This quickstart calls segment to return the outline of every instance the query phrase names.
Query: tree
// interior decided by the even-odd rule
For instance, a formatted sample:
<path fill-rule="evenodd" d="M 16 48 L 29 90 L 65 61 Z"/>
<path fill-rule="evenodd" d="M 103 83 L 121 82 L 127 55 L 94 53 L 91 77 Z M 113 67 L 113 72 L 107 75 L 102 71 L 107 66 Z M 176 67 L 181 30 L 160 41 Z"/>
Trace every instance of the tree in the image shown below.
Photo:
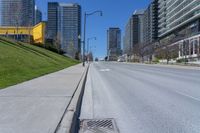
<path fill-rule="evenodd" d="M 133 47 L 134 59 L 134 61 L 138 61 L 139 63 L 142 59 L 142 62 L 144 62 L 144 54 L 145 52 L 144 47 L 145 49 L 144 45 L 145 44 L 139 43 L 137 44 Z"/>
<path fill-rule="evenodd" d="M 76 60 L 80 60 L 80 53 L 78 52 L 75 53 L 75 58 Z"/>
<path fill-rule="evenodd" d="M 181 49 L 180 50 L 179 43 L 176 43 L 184 39 L 185 38 L 185 34 L 178 34 L 176 33 L 169 36 L 169 37 L 160 41 L 159 42 L 160 47 L 156 50 L 159 51 L 158 57 L 162 59 L 166 59 L 167 61 L 167 65 L 171 59 L 176 59 L 178 58 L 178 54 Z M 185 56 L 187 53 L 187 48 L 183 48 L 183 52 Z"/>
<path fill-rule="evenodd" d="M 143 43 L 139 44 L 139 45 L 138 49 L 139 47 L 138 52 L 140 59 L 141 57 L 142 63 L 144 63 L 144 56 L 149 53 L 147 52 L 151 49 L 150 45 L 145 45 L 144 43 L 142 44 Z"/>
<path fill-rule="evenodd" d="M 19 38 L 18 35 L 19 37 L 18 29 L 19 31 L 19 27 L 21 24 L 22 19 L 21 21 L 22 11 L 22 6 L 17 0 L 15 3 L 11 3 L 10 7 L 9 11 L 10 9 L 10 15 L 12 19 L 13 20 L 10 20 L 12 24 L 12 21 L 14 21 L 15 26 L 17 30 L 16 33 L 17 37 L 16 40 L 20 39 Z"/>
<path fill-rule="evenodd" d="M 189 40 L 184 40 L 183 43 L 183 49 L 184 61 L 185 65 L 188 61 L 187 58 L 187 55 L 189 55 Z"/>
<path fill-rule="evenodd" d="M 140 47 L 139 49 L 139 44 L 135 44 L 133 47 L 132 52 L 131 52 L 133 56 L 133 62 L 139 62 L 139 53 Z"/>
<path fill-rule="evenodd" d="M 28 40 L 31 45 L 32 41 L 32 39 L 31 32 L 32 28 L 33 24 L 32 26 L 33 22 L 29 19 L 28 26 L 29 38 L 29 40 Z"/>
<path fill-rule="evenodd" d="M 58 53 L 61 54 L 62 53 L 61 48 L 61 36 L 59 32 L 58 31 L 57 35 L 54 40 L 54 44 L 56 48 Z"/>
<path fill-rule="evenodd" d="M 75 47 L 74 46 L 74 42 L 72 38 L 68 45 L 68 51 L 67 49 L 68 53 L 69 54 L 71 55 L 69 56 L 75 57 L 76 55 Z"/>

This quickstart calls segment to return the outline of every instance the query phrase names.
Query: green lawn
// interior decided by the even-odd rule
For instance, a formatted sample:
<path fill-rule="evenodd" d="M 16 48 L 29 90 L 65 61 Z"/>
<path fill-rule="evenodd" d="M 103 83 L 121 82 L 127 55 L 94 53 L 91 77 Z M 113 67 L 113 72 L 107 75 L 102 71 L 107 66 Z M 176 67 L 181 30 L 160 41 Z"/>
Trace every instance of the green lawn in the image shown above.
<path fill-rule="evenodd" d="M 27 44 L 21 43 L 16 43 L 12 41 L 5 39 L 0 38 L 0 89 L 26 81 L 40 76 L 60 70 L 79 63 L 78 61 L 62 56 L 47 50 L 39 47 Z"/>

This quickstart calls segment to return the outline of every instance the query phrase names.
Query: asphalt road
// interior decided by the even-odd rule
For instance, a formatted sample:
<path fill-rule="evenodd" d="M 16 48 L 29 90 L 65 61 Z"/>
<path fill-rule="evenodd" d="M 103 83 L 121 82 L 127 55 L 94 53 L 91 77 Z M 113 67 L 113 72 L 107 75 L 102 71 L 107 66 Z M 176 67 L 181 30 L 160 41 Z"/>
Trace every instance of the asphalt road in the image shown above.
<path fill-rule="evenodd" d="M 86 88 L 83 101 L 81 115 L 80 119 L 107 118 L 114 118 L 121 133 L 200 133 L 200 70 L 187 69 L 176 67 L 166 67 L 135 64 L 115 63 L 106 63 L 100 62 L 91 64 L 86 85 Z"/>

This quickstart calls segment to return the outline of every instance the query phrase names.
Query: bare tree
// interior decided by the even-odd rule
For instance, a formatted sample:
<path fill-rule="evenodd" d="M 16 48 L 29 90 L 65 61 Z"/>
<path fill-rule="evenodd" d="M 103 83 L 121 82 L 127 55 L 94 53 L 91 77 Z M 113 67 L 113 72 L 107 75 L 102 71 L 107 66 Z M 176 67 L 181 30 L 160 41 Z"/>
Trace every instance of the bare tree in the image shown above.
<path fill-rule="evenodd" d="M 15 3 L 11 3 L 10 8 L 11 9 L 9 9 L 11 14 L 10 15 L 12 19 L 11 21 L 11 23 L 13 19 L 15 26 L 17 30 L 16 33 L 17 37 L 16 40 L 20 39 L 18 37 L 19 35 L 18 30 L 19 32 L 19 27 L 21 24 L 21 15 L 22 11 L 21 8 L 22 10 L 22 5 L 18 2 L 16 1 Z"/>
<path fill-rule="evenodd" d="M 178 42 L 184 38 L 185 38 L 185 35 L 183 34 L 175 34 L 173 35 L 172 35 L 168 38 L 164 40 L 163 40 L 158 44 L 160 45 L 159 50 L 158 48 L 159 53 L 158 57 L 162 59 L 166 59 L 167 61 L 167 65 L 171 59 L 177 59 L 179 55 L 179 51 L 181 50 L 179 46 L 179 43 Z M 183 52 L 185 56 L 187 52 L 186 51 L 187 48 L 183 48 Z"/>
<path fill-rule="evenodd" d="M 139 53 L 140 49 L 140 46 L 139 45 L 141 44 L 137 43 L 139 44 L 135 44 L 132 49 L 131 51 L 133 58 L 133 60 L 131 61 L 135 62 L 139 62 L 139 55 L 140 51 Z"/>
<path fill-rule="evenodd" d="M 144 60 L 145 50 L 146 46 L 144 44 L 140 43 L 139 45 L 138 43 L 138 55 L 140 59 L 140 60 L 143 64 Z"/>
<path fill-rule="evenodd" d="M 167 61 L 167 64 L 169 64 L 170 58 L 171 60 L 170 55 L 170 49 L 169 45 L 166 45 L 164 48 L 165 53 L 165 57 Z"/>
<path fill-rule="evenodd" d="M 159 39 L 159 46 L 155 47 L 153 51 L 155 55 L 155 51 L 156 53 L 156 57 L 160 59 L 166 59 L 167 61 L 167 65 L 170 59 L 169 53 L 170 55 L 169 48 L 168 44 L 169 46 L 168 39 L 164 39 L 166 40 L 162 40 L 160 41 Z"/>
<path fill-rule="evenodd" d="M 144 57 L 147 56 L 148 56 L 150 60 L 150 64 L 151 63 L 153 55 L 155 55 L 155 50 L 157 49 L 153 46 L 156 44 L 152 43 L 150 43 L 146 44 L 143 43 L 139 44 L 138 50 L 138 54 L 143 64 L 144 62 Z"/>
<path fill-rule="evenodd" d="M 61 36 L 59 32 L 58 31 L 57 35 L 54 40 L 54 44 L 56 48 L 58 53 L 61 54 Z"/>
<path fill-rule="evenodd" d="M 74 43 L 73 39 L 69 42 L 68 49 L 70 55 L 71 53 L 71 56 L 75 57 L 75 50 Z"/>
<path fill-rule="evenodd" d="M 132 52 L 134 56 L 134 61 L 138 62 L 142 62 L 143 64 L 144 60 L 145 53 L 146 55 L 147 53 L 147 49 L 148 45 L 144 45 L 143 43 L 139 43 L 135 45 L 134 46 Z"/>
<path fill-rule="evenodd" d="M 186 65 L 188 60 L 187 59 L 187 55 L 189 55 L 189 40 L 184 40 L 183 43 L 183 52 L 184 58 L 184 62 Z"/>
<path fill-rule="evenodd" d="M 28 37 L 29 35 L 29 40 L 28 40 L 31 45 L 32 41 L 31 30 L 33 29 L 32 25 L 33 27 L 32 22 L 33 21 L 29 20 L 28 25 L 28 30 L 29 34 Z M 33 32 L 33 31 L 32 30 L 32 32 Z"/>

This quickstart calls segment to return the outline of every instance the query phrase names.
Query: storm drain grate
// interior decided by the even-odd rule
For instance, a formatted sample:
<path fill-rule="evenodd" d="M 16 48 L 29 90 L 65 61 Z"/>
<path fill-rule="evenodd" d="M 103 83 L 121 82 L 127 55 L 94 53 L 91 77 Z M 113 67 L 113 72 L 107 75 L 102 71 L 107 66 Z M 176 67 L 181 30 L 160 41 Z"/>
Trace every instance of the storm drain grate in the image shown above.
<path fill-rule="evenodd" d="M 115 122 L 114 119 L 92 119 L 88 120 L 82 120 L 81 122 L 81 126 L 80 133 L 119 133 L 119 131 L 118 130 Z"/>

